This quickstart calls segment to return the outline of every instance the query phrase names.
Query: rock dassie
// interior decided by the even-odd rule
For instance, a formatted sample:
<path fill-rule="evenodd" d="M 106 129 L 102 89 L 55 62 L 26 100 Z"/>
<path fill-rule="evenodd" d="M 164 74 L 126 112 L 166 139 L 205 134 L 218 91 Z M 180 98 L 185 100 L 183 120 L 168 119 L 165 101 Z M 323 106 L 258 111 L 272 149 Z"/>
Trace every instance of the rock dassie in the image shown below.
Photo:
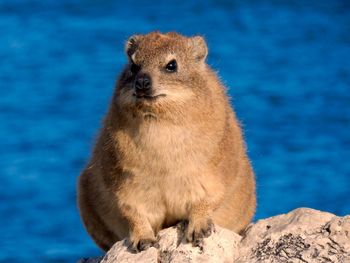
<path fill-rule="evenodd" d="M 214 72 L 205 62 L 208 50 L 204 38 L 197 36 L 188 38 L 176 33 L 163 34 L 156 32 L 148 34 L 132 36 L 125 45 L 129 61 L 119 78 L 111 103 L 91 159 L 79 178 L 78 201 L 82 218 L 88 232 L 102 249 L 107 250 L 117 241 L 127 237 L 130 241 L 130 248 L 139 251 L 155 244 L 157 232 L 161 229 L 175 224 L 180 221 L 187 222 L 186 239 L 198 246 L 213 230 L 213 222 L 238 233 L 242 231 L 252 219 L 256 204 L 254 175 L 247 154 L 240 126 L 232 109 L 224 87 Z"/>

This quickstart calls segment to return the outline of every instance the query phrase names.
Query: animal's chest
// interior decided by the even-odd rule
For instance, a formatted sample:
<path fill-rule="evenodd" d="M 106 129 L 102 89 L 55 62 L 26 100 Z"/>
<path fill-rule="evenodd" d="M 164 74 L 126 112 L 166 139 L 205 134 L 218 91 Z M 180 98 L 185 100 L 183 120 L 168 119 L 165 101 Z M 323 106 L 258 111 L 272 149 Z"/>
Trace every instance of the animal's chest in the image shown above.
<path fill-rule="evenodd" d="M 155 177 L 156 185 L 159 189 L 166 206 L 168 218 L 179 217 L 186 217 L 190 205 L 205 194 L 201 183 L 202 171 L 205 167 L 205 156 L 203 151 L 201 151 L 199 138 L 195 136 L 192 132 L 181 128 L 174 127 L 158 129 L 156 131 L 150 130 L 148 134 L 141 139 L 139 146 L 143 153 L 145 170 L 150 175 Z"/>
<path fill-rule="evenodd" d="M 207 193 L 206 181 L 208 181 L 205 175 L 208 170 L 207 152 L 203 148 L 205 145 L 197 134 L 190 130 L 174 126 L 170 127 L 156 126 L 151 126 L 139 131 L 132 136 L 128 133 L 120 134 L 121 149 L 122 153 L 121 157 L 123 169 L 130 171 L 133 175 L 130 179 L 129 183 L 133 185 L 133 200 L 139 204 L 141 203 L 145 205 L 144 211 L 152 211 L 150 218 L 155 213 L 162 213 L 157 221 L 168 220 L 165 224 L 174 222 L 187 217 L 192 204 L 205 197 Z M 145 195 L 148 199 L 145 203 Z M 157 208 L 155 212 L 154 207 Z"/>
<path fill-rule="evenodd" d="M 192 166 L 197 164 L 205 158 L 201 150 L 199 138 L 195 133 L 182 127 L 172 126 L 151 125 L 144 128 L 132 137 L 130 137 L 129 145 L 128 160 L 133 167 L 137 167 L 144 172 L 149 172 L 155 175 L 159 173 L 172 173 L 181 171 L 183 169 L 190 170 Z"/>

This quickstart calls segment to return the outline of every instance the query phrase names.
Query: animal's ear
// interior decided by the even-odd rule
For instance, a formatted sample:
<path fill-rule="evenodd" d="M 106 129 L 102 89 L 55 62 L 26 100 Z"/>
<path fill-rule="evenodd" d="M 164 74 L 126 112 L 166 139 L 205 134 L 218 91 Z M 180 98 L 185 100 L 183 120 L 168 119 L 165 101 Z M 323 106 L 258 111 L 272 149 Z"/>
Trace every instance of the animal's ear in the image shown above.
<path fill-rule="evenodd" d="M 125 50 L 126 54 L 129 56 L 130 60 L 132 56 L 135 52 L 137 48 L 142 37 L 141 35 L 132 35 L 127 41 L 125 45 Z"/>
<path fill-rule="evenodd" d="M 192 51 L 196 60 L 199 61 L 203 61 L 206 59 L 208 52 L 208 50 L 206 42 L 203 37 L 199 36 L 193 36 L 195 37 L 190 38 L 190 43 Z"/>

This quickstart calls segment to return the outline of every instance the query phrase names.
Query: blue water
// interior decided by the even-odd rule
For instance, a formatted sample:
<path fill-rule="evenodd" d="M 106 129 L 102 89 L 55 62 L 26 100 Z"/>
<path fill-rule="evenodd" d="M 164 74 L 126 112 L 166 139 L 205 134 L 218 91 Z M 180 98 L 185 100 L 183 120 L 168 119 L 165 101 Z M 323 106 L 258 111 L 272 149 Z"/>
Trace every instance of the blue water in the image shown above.
<path fill-rule="evenodd" d="M 218 71 L 227 86 L 244 129 L 250 155 L 257 176 L 258 202 L 257 219 L 285 212 L 300 206 L 305 206 L 328 211 L 341 215 L 350 214 L 350 1 L 195 1 L 136 1 L 88 0 L 82 1 L 56 0 L 38 1 L 0 0 L 0 241 L 0 262 L 73 262 L 80 257 L 99 255 L 99 251 L 83 229 L 76 207 L 76 182 L 78 174 L 88 160 L 95 136 L 112 94 L 116 77 L 126 60 L 122 45 L 129 35 L 155 30 L 168 31 L 174 30 L 188 35 L 201 34 L 206 37 L 210 49 L 209 62 Z"/>

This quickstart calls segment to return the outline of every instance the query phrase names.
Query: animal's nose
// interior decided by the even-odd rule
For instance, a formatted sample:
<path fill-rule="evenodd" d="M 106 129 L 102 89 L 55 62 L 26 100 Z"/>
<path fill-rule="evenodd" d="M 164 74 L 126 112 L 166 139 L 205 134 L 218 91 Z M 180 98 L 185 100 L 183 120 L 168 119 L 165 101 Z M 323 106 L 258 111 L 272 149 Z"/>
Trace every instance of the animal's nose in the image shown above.
<path fill-rule="evenodd" d="M 135 89 L 137 93 L 148 93 L 151 89 L 151 79 L 149 75 L 147 74 L 142 74 L 137 77 L 135 81 Z"/>

